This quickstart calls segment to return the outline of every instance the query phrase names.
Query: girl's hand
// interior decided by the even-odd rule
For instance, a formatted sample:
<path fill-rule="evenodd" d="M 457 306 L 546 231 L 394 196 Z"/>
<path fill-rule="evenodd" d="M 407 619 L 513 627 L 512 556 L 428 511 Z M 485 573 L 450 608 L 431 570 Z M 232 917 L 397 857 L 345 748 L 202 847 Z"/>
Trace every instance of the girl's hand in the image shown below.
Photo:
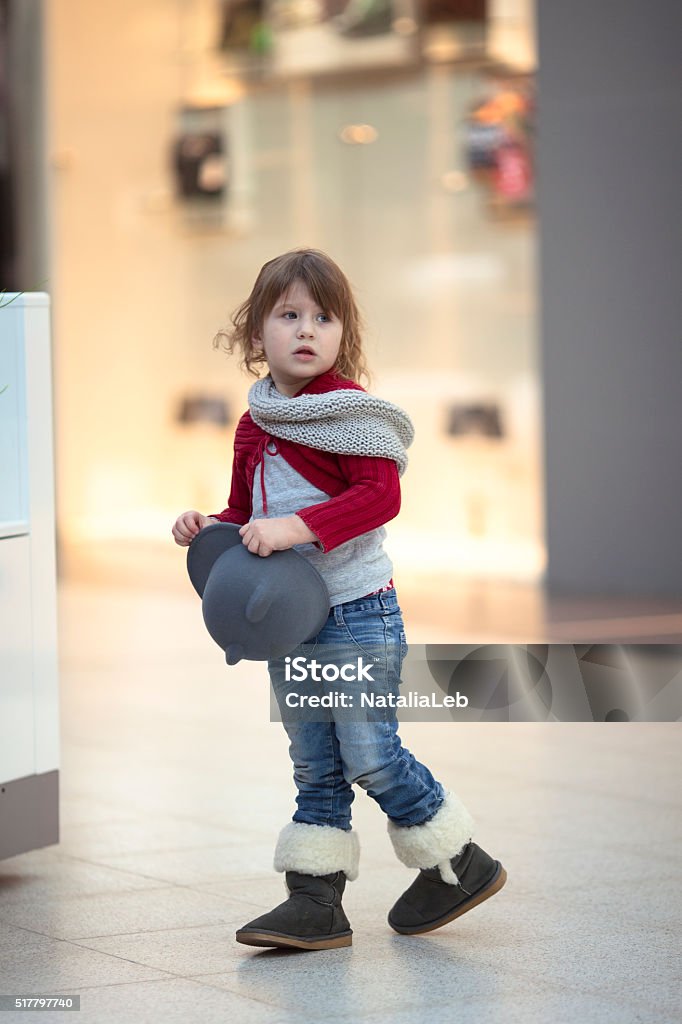
<path fill-rule="evenodd" d="M 172 533 L 176 543 L 181 546 L 188 546 L 195 535 L 206 526 L 219 521 L 212 517 L 208 517 L 195 510 L 189 510 L 179 516 L 172 528 Z"/>
<path fill-rule="evenodd" d="M 317 537 L 296 514 L 288 517 L 254 520 L 240 528 L 243 543 L 251 553 L 266 557 L 276 550 L 287 550 L 296 544 L 316 541 Z"/>

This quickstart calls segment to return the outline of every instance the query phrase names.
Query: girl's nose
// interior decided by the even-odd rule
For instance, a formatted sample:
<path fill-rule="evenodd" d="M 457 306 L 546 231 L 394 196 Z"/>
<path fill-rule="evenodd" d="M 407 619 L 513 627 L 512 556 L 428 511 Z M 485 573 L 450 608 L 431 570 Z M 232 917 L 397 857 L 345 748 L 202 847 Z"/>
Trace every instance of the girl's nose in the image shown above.
<path fill-rule="evenodd" d="M 297 332 L 297 336 L 302 338 L 305 337 L 312 337 L 314 333 L 313 321 L 308 319 L 301 319 Z"/>

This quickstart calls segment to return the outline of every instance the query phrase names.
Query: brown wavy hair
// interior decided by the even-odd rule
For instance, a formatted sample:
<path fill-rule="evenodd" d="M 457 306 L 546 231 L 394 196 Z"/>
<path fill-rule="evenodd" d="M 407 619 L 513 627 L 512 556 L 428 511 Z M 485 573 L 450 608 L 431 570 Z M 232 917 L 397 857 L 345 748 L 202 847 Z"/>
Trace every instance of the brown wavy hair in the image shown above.
<path fill-rule="evenodd" d="M 281 297 L 298 281 L 304 284 L 319 307 L 338 318 L 343 326 L 341 344 L 334 368 L 340 375 L 359 383 L 362 379 L 369 383 L 370 377 L 362 349 L 361 333 L 364 325 L 347 278 L 333 260 L 323 252 L 313 249 L 295 249 L 264 263 L 259 273 L 250 295 L 233 313 L 231 319 L 232 327 L 218 332 L 213 341 L 214 348 L 222 348 L 230 354 L 237 352 L 241 355 L 240 366 L 253 376 L 260 377 L 260 365 L 266 363 L 264 352 L 253 347 L 253 336 L 261 332 L 265 319 Z"/>

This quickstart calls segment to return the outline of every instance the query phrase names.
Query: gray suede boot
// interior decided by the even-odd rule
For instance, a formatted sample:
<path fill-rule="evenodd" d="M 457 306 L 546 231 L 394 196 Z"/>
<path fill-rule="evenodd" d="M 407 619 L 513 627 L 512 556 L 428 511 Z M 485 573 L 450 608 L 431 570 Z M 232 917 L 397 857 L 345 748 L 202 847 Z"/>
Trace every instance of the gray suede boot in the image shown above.
<path fill-rule="evenodd" d="M 253 920 L 237 931 L 235 940 L 246 945 L 269 947 L 283 947 L 312 950 L 330 949 L 352 945 L 352 930 L 341 903 L 347 877 L 341 871 L 321 876 L 314 876 L 286 871 L 286 884 L 289 891 L 289 898 L 271 911 Z"/>
<path fill-rule="evenodd" d="M 436 814 L 426 822 L 412 826 L 400 826 L 389 819 L 388 830 L 397 856 L 406 866 L 420 869 L 420 873 L 410 887 L 402 894 L 389 913 L 388 922 L 394 930 L 402 934 L 416 934 L 436 929 L 462 915 L 499 891 L 507 880 L 504 868 L 471 840 L 474 824 L 468 811 L 456 794 L 451 792 L 446 794 Z"/>
<path fill-rule="evenodd" d="M 440 867 L 422 869 L 412 885 L 402 894 L 389 913 L 388 922 L 394 930 L 402 934 L 417 934 L 434 930 L 454 920 L 498 892 L 505 884 L 507 876 L 504 868 L 473 842 L 469 842 L 459 854 L 451 859 L 450 866 L 458 882 L 444 881 Z"/>

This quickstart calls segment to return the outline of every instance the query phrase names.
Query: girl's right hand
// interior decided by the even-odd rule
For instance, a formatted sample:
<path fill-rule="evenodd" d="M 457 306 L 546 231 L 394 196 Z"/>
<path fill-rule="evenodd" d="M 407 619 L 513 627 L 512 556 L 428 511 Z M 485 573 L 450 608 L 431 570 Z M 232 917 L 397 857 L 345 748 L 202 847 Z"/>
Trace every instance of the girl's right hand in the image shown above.
<path fill-rule="evenodd" d="M 209 525 L 218 521 L 212 517 L 208 517 L 195 510 L 189 510 L 179 516 L 172 528 L 172 533 L 176 543 L 181 546 L 188 546 L 193 538 L 200 530 Z"/>

